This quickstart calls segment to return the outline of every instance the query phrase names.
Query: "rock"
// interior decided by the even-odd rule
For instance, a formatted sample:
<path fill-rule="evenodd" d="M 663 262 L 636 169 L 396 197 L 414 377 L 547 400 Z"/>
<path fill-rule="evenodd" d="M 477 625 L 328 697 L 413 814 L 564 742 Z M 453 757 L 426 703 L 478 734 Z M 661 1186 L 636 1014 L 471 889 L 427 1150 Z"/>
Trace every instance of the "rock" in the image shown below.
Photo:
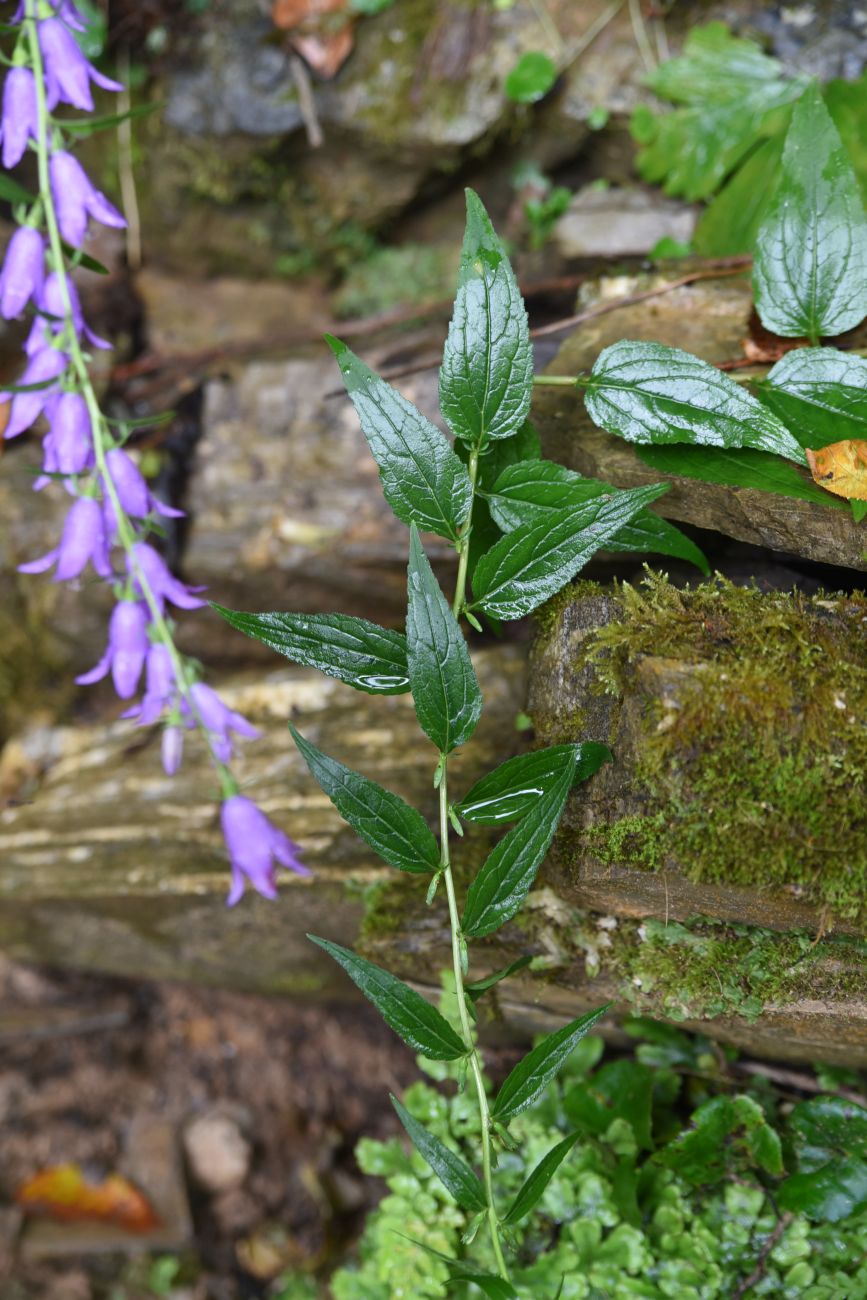
<path fill-rule="evenodd" d="M 237 1116 L 223 1108 L 211 1110 L 189 1122 L 183 1132 L 184 1148 L 192 1177 L 201 1188 L 211 1194 L 231 1192 L 240 1187 L 246 1179 L 252 1161 L 252 1147 Z"/>
<path fill-rule="evenodd" d="M 620 257 L 645 254 L 664 236 L 687 244 L 691 239 L 696 219 L 696 207 L 667 199 L 649 187 L 645 189 L 599 188 L 587 185 L 575 195 L 567 211 L 555 227 L 553 238 L 559 252 L 565 258 L 598 257 Z"/>
<path fill-rule="evenodd" d="M 623 488 L 656 482 L 670 483 L 670 489 L 653 507 L 665 517 L 724 533 L 740 540 L 810 560 L 862 570 L 867 569 L 864 528 L 854 522 L 849 510 L 747 488 L 733 488 L 656 472 L 643 463 L 632 445 L 597 428 L 587 416 L 581 397 L 572 389 L 541 387 L 535 395 L 532 413 L 542 439 L 544 456 Z M 687 349 L 713 364 L 742 357 L 752 301 L 749 280 L 728 278 L 717 280 L 707 279 L 616 309 L 583 322 L 564 342 L 547 371 L 560 375 L 575 375 L 589 371 L 602 349 L 619 339 L 650 340 Z M 605 277 L 586 290 L 581 306 L 603 305 L 649 289 L 673 277 L 666 275 Z"/>

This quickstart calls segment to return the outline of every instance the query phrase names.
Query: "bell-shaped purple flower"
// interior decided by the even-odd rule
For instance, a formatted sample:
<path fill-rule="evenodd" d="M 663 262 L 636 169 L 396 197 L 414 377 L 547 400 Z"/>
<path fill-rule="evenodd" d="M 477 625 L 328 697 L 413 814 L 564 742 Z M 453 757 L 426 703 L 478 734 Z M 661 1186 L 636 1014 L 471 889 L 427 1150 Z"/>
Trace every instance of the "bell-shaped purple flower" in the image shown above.
<path fill-rule="evenodd" d="M 88 61 L 77 42 L 62 20 L 58 18 L 47 18 L 38 23 L 38 36 L 44 62 L 48 109 L 54 109 L 61 100 L 87 112 L 93 111 L 93 101 L 90 86 L 91 80 L 106 90 L 122 91 L 122 85 L 98 72 Z"/>
<path fill-rule="evenodd" d="M 160 503 L 151 493 L 146 481 L 138 467 L 129 455 L 120 448 L 113 448 L 106 454 L 106 463 L 108 474 L 114 485 L 121 507 L 126 514 L 134 518 L 146 518 L 153 509 L 165 517 L 182 517 L 184 512 Z M 114 509 L 107 489 L 105 495 L 106 522 L 112 536 L 117 528 Z"/>
<path fill-rule="evenodd" d="M 75 679 L 79 685 L 89 685 L 101 680 L 111 671 L 113 682 L 118 695 L 121 699 L 129 699 L 136 691 L 149 649 L 148 629 L 148 618 L 144 607 L 137 602 L 120 601 L 113 611 L 109 625 L 108 646 L 103 656 L 93 669 Z"/>
<path fill-rule="evenodd" d="M 22 387 L 29 385 L 47 385 L 25 392 L 0 394 L 0 401 L 11 399 L 11 409 L 4 435 L 6 439 L 18 436 L 29 428 L 57 395 L 56 386 L 49 383 L 61 375 L 69 362 L 66 355 L 52 348 L 45 348 L 33 355 L 16 383 Z"/>
<path fill-rule="evenodd" d="M 56 471 L 64 475 L 73 475 L 81 473 L 91 465 L 93 458 L 93 445 L 91 420 L 84 397 L 76 393 L 67 392 L 60 395 L 48 409 L 50 424 L 50 437 L 53 441 L 56 465 Z"/>
<path fill-rule="evenodd" d="M 13 235 L 8 245 L 2 270 L 0 274 L 0 315 L 7 320 L 19 316 L 29 301 L 38 297 L 44 283 L 44 243 L 42 235 L 35 228 L 21 226 Z"/>
<path fill-rule="evenodd" d="M 38 117 L 36 87 L 33 73 L 26 67 L 13 67 L 8 73 L 4 82 L 2 112 L 0 120 L 0 134 L 2 138 L 2 161 L 4 168 L 10 169 L 18 164 L 26 151 L 28 140 L 36 140 L 38 135 Z"/>
<path fill-rule="evenodd" d="M 227 763 L 231 760 L 233 749 L 230 733 L 234 732 L 251 739 L 257 739 L 261 733 L 242 715 L 228 707 L 220 698 L 214 690 L 202 682 L 197 682 L 190 688 L 190 696 L 193 713 L 185 700 L 181 706 L 185 716 L 190 717 L 190 726 L 200 721 L 210 734 L 216 757 L 222 762 Z"/>
<path fill-rule="evenodd" d="M 221 824 L 232 868 L 232 882 L 227 901 L 228 906 L 234 906 L 242 897 L 247 879 L 257 892 L 269 899 L 277 898 L 274 861 L 301 875 L 310 875 L 309 871 L 297 858 L 298 848 L 285 833 L 278 829 L 252 801 L 243 795 L 233 795 L 223 803 L 221 811 Z"/>
<path fill-rule="evenodd" d="M 77 159 L 65 151 L 59 151 L 53 155 L 50 161 L 50 180 L 61 233 L 64 239 L 75 248 L 80 247 L 86 234 L 88 215 L 103 224 L 117 228 L 124 228 L 127 224 L 123 216 L 105 196 L 93 186 Z"/>
<path fill-rule="evenodd" d="M 42 290 L 37 299 L 37 304 L 41 312 L 52 318 L 48 323 L 53 334 L 62 330 L 66 323 L 66 306 L 61 279 L 56 272 L 51 272 L 46 279 Z M 69 305 L 72 323 L 77 336 L 84 335 L 93 346 L 110 351 L 111 343 L 95 334 L 85 322 L 78 293 L 73 281 L 66 276 L 66 287 L 69 297 Z"/>
<path fill-rule="evenodd" d="M 177 695 L 177 688 L 174 665 L 169 650 L 161 642 L 149 646 L 146 661 L 146 689 L 141 703 L 126 711 L 121 717 L 133 718 L 141 725 L 150 725 L 159 719 L 165 708 L 173 705 Z"/>
<path fill-rule="evenodd" d="M 66 581 L 78 577 L 90 561 L 97 573 L 104 578 L 110 578 L 112 574 L 101 508 L 98 501 L 89 497 L 83 497 L 76 500 L 66 518 L 59 546 L 38 559 L 18 566 L 20 573 L 41 573 L 56 564 L 54 581 Z"/>
<path fill-rule="evenodd" d="M 183 755 L 184 732 L 182 728 L 176 725 L 169 725 L 163 729 L 161 744 L 161 759 L 164 771 L 169 776 L 174 776 L 180 768 Z"/>
<path fill-rule="evenodd" d="M 199 599 L 192 593 L 203 588 L 189 588 L 172 575 L 162 557 L 147 543 L 139 542 L 134 544 L 131 555 L 127 559 L 128 570 L 139 591 L 141 587 L 138 576 L 139 572 L 162 608 L 166 600 L 180 608 L 193 609 L 202 607 L 206 602 Z"/>

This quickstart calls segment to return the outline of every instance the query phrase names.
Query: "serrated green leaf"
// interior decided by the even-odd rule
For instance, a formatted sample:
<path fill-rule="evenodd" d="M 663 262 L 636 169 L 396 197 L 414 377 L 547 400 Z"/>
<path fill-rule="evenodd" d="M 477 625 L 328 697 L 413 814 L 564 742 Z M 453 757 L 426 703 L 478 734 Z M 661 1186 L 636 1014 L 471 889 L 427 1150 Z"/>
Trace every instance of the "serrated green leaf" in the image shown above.
<path fill-rule="evenodd" d="M 337 339 L 327 334 L 327 340 L 338 361 L 343 380 L 379 469 L 385 498 L 397 517 L 403 521 L 455 541 L 471 509 L 472 487 L 467 470 L 453 451 L 444 435 L 411 404 Z"/>
<path fill-rule="evenodd" d="M 664 473 L 735 487 L 743 487 L 798 498 L 833 508 L 845 508 L 845 502 L 820 489 L 806 472 L 790 462 L 765 452 L 745 450 L 725 450 L 716 448 L 677 446 L 662 447 L 640 446 L 636 450 L 641 460 L 656 473 Z"/>
<path fill-rule="evenodd" d="M 440 402 L 442 413 L 456 437 L 480 447 L 490 438 L 506 438 L 515 435 L 526 420 L 532 395 L 533 357 L 525 308 L 511 266 L 480 199 L 472 190 L 467 190 L 467 222 L 461 257 L 457 294 L 440 372 Z"/>
<path fill-rule="evenodd" d="M 483 825 L 495 825 L 522 818 L 560 777 L 570 750 L 575 754 L 572 784 L 588 779 L 606 762 L 613 761 L 613 756 L 607 746 L 594 742 L 549 747 L 512 757 L 479 780 L 455 807 L 456 812 L 466 820 Z"/>
<path fill-rule="evenodd" d="M 564 746 L 560 761 L 560 770 L 549 779 L 548 788 L 535 802 L 519 823 L 500 840 L 489 855 L 468 889 L 461 925 L 462 933 L 467 936 L 483 937 L 497 929 L 517 913 L 534 882 L 540 865 L 550 845 L 572 783 L 577 756 L 570 746 Z"/>
<path fill-rule="evenodd" d="M 517 103 L 534 103 L 541 99 L 551 90 L 557 79 L 557 69 L 552 59 L 541 51 L 528 51 L 522 55 L 507 76 L 505 82 L 505 89 L 507 97 Z"/>
<path fill-rule="evenodd" d="M 843 439 L 867 439 L 867 358 L 829 348 L 798 348 L 782 356 L 759 388 L 760 399 L 784 421 L 805 448 L 818 449 Z"/>
<path fill-rule="evenodd" d="M 766 328 L 782 336 L 806 336 L 815 342 L 822 336 L 839 334 L 858 325 L 867 314 L 867 219 L 854 171 L 816 84 L 811 84 L 795 105 L 783 153 L 781 182 L 758 233 L 754 258 L 753 281 L 756 309 Z"/>
<path fill-rule="evenodd" d="M 445 1254 L 412 1238 L 406 1237 L 415 1246 L 444 1263 L 447 1267 L 451 1281 L 462 1282 L 471 1282 L 478 1287 L 489 1300 L 518 1300 L 518 1293 L 510 1282 L 484 1270 L 470 1260 L 459 1260 Z"/>
<path fill-rule="evenodd" d="M 486 498 L 491 514 L 500 528 L 507 532 L 541 518 L 548 512 L 577 507 L 586 501 L 615 492 L 615 488 L 596 479 L 584 477 L 555 462 L 537 460 L 513 465 L 505 469 Z M 710 571 L 706 558 L 698 547 L 676 527 L 650 510 L 644 510 L 606 543 L 606 549 L 624 552 L 649 552 L 681 558 L 695 564 L 707 575 Z"/>
<path fill-rule="evenodd" d="M 406 1110 L 395 1097 L 391 1095 L 392 1104 L 402 1124 L 416 1149 L 460 1206 L 473 1213 L 488 1208 L 484 1189 L 478 1177 L 462 1158 L 455 1153 Z"/>
<path fill-rule="evenodd" d="M 541 1198 L 549 1182 L 578 1139 L 578 1132 L 569 1135 L 550 1150 L 538 1163 L 529 1175 L 517 1193 L 513 1202 L 502 1221 L 505 1224 L 513 1224 L 518 1222 L 529 1214 Z"/>
<path fill-rule="evenodd" d="M 554 1078 L 576 1045 L 607 1011 L 610 1003 L 601 1008 L 587 1013 L 548 1035 L 515 1066 L 499 1090 L 492 1109 L 492 1118 L 500 1122 L 507 1121 L 531 1105 Z"/>
<path fill-rule="evenodd" d="M 760 141 L 701 214 L 693 238 L 693 248 L 700 257 L 721 257 L 751 253 L 762 221 L 779 183 L 785 131 L 781 131 Z"/>
<path fill-rule="evenodd" d="M 413 523 L 411 531 L 408 588 L 407 643 L 410 684 L 419 725 L 443 754 L 448 753 L 471 737 L 480 716 L 482 700 L 466 642 L 437 582 Z"/>
<path fill-rule="evenodd" d="M 369 694 L 386 695 L 406 693 L 409 689 L 406 642 L 405 634 L 381 627 L 364 619 L 338 614 L 312 615 L 301 613 L 252 613 L 230 610 L 211 601 L 211 607 L 233 627 L 268 646 L 296 663 L 311 667 Z"/>
<path fill-rule="evenodd" d="M 350 950 L 330 941 L 308 934 L 308 938 L 341 965 L 366 998 L 374 1004 L 389 1026 L 415 1051 L 433 1060 L 454 1060 L 466 1055 L 467 1047 L 441 1014 L 419 994 L 394 976 Z"/>
<path fill-rule="evenodd" d="M 464 991 L 474 1004 L 485 993 L 502 981 L 510 977 L 529 966 L 533 960 L 532 955 L 526 954 L 511 963 L 506 967 L 482 979 L 464 985 Z"/>
<path fill-rule="evenodd" d="M 425 874 L 439 869 L 439 848 L 435 838 L 421 814 L 398 796 L 326 755 L 301 736 L 290 722 L 289 729 L 312 775 L 343 817 L 366 843 L 390 865 L 402 871 Z"/>
<path fill-rule="evenodd" d="M 478 560 L 473 577 L 473 602 L 470 608 L 497 618 L 516 619 L 530 613 L 572 579 L 585 563 L 642 510 L 666 491 L 665 485 L 657 484 L 616 493 L 589 501 L 578 509 L 555 512 L 527 528 L 518 529 L 506 535 Z"/>
<path fill-rule="evenodd" d="M 802 448 L 781 422 L 756 399 L 714 366 L 680 349 L 661 344 L 623 340 L 603 350 L 594 365 L 585 395 L 585 404 L 594 424 L 631 442 L 664 445 L 675 443 L 769 451 L 802 464 L 806 463 Z"/>

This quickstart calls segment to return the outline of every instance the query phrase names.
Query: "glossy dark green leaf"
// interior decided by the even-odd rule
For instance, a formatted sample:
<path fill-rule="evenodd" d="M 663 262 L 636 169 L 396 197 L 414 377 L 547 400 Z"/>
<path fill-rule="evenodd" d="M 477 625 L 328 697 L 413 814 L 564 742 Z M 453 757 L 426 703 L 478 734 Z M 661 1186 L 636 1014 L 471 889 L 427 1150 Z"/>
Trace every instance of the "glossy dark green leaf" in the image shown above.
<path fill-rule="evenodd" d="M 448 1256 L 433 1248 L 408 1237 L 407 1239 L 427 1254 L 439 1260 L 447 1266 L 450 1280 L 454 1282 L 471 1282 L 490 1300 L 518 1300 L 518 1293 L 510 1283 L 496 1275 L 489 1273 L 468 1259 L 462 1260 Z"/>
<path fill-rule="evenodd" d="M 415 1051 L 433 1060 L 455 1060 L 468 1054 L 466 1046 L 442 1015 L 419 994 L 394 976 L 348 949 L 313 935 L 307 935 L 309 939 L 320 947 L 342 967 L 361 991 L 378 1009 L 388 1025 Z"/>
<path fill-rule="evenodd" d="M 651 1121 L 651 1107 L 655 1074 L 646 1066 L 629 1058 L 606 1063 L 589 1080 L 583 1080 L 564 1097 L 564 1109 L 570 1123 L 596 1136 L 603 1135 L 615 1119 L 625 1120 L 631 1125 L 638 1146 L 646 1150 L 652 1148 Z"/>
<path fill-rule="evenodd" d="M 461 926 L 464 935 L 478 937 L 492 933 L 517 913 L 534 882 L 540 865 L 549 847 L 573 781 L 577 757 L 574 746 L 562 746 L 559 758 L 559 770 L 547 779 L 546 788 L 515 828 L 508 832 L 494 847 L 468 889 Z"/>
<path fill-rule="evenodd" d="M 456 806 L 457 813 L 464 819 L 483 825 L 495 825 L 519 819 L 526 814 L 560 777 L 571 750 L 574 754 L 573 784 L 589 778 L 605 763 L 614 759 L 608 746 L 593 742 L 585 742 L 551 747 L 512 757 L 479 780 Z"/>
<path fill-rule="evenodd" d="M 795 1155 L 798 1171 L 785 1182 L 780 1190 L 780 1204 L 785 1208 L 821 1221 L 837 1222 L 867 1207 L 867 1108 L 837 1096 L 819 1096 L 800 1103 L 793 1108 L 788 1121 L 788 1136 Z"/>
<path fill-rule="evenodd" d="M 504 537 L 479 559 L 473 577 L 473 608 L 501 619 L 516 619 L 530 613 L 572 579 L 585 563 L 642 510 L 666 491 L 666 486 L 658 484 L 629 490 L 594 499 L 577 509 L 554 512 L 527 528 L 516 529 Z"/>
<path fill-rule="evenodd" d="M 833 508 L 845 508 L 845 502 L 818 487 L 806 471 L 791 463 L 769 453 L 745 450 L 727 450 L 705 447 L 659 447 L 641 446 L 636 449 L 640 459 L 656 473 L 671 474 L 702 481 L 769 492 L 805 500 Z"/>
<path fill-rule="evenodd" d="M 526 1109 L 537 1099 L 556 1075 L 576 1045 L 602 1017 L 609 1010 L 607 1005 L 587 1013 L 543 1038 L 513 1069 L 500 1088 L 492 1109 L 492 1119 L 504 1122 Z"/>
<path fill-rule="evenodd" d="M 615 488 L 596 479 L 584 477 L 555 462 L 537 460 L 513 465 L 505 469 L 487 496 L 488 505 L 495 522 L 506 532 L 541 517 L 547 512 L 580 506 L 583 502 L 615 492 Z M 707 575 L 710 571 L 706 558 L 698 547 L 676 527 L 650 510 L 644 510 L 605 544 L 607 549 L 613 551 L 651 552 L 680 558 L 695 564 Z"/>
<path fill-rule="evenodd" d="M 516 434 L 527 418 L 532 394 L 533 357 L 525 308 L 511 266 L 481 201 L 473 191 L 467 190 L 467 223 L 461 257 L 457 295 L 440 373 L 440 402 L 442 413 L 456 437 L 480 446 L 489 438 L 507 438 Z"/>
<path fill-rule="evenodd" d="M 263 643 L 294 662 L 320 671 L 366 693 L 388 695 L 406 693 L 409 688 L 406 641 L 403 634 L 360 618 L 337 614 L 315 615 L 292 613 L 252 613 L 230 610 L 212 602 L 211 607 L 236 629 Z"/>
<path fill-rule="evenodd" d="M 474 503 L 472 525 L 469 546 L 469 571 L 470 587 L 477 560 L 499 540 L 500 530 L 491 517 L 488 504 L 483 495 L 507 467 L 521 461 L 538 459 L 540 452 L 540 442 L 537 432 L 529 420 L 525 420 L 518 432 L 509 437 L 489 441 L 482 450 L 479 457 L 477 475 L 477 492 Z M 462 460 L 468 460 L 471 450 L 467 444 L 458 440 L 455 445 L 458 454 Z"/>
<path fill-rule="evenodd" d="M 805 465 L 804 451 L 782 423 L 754 397 L 712 365 L 684 351 L 661 344 L 623 340 L 602 351 L 594 366 L 585 396 L 586 407 L 595 424 L 632 442 L 662 445 L 674 443 L 765 450 Z"/>
<path fill-rule="evenodd" d="M 534 1209 L 555 1173 L 578 1139 L 579 1133 L 572 1133 L 556 1145 L 542 1158 L 529 1175 L 519 1190 L 511 1206 L 503 1218 L 503 1223 L 509 1224 L 517 1223 Z"/>
<path fill-rule="evenodd" d="M 472 488 L 468 473 L 442 433 L 390 385 L 378 376 L 341 342 L 331 336 L 326 336 L 339 364 L 344 383 L 358 415 L 361 426 L 380 471 L 385 498 L 397 517 L 407 523 L 455 540 L 470 511 Z"/>
<path fill-rule="evenodd" d="M 506 967 L 482 979 L 464 985 L 464 991 L 474 1004 L 477 1000 L 485 993 L 502 981 L 510 977 L 529 966 L 533 960 L 532 955 L 526 954 L 511 963 Z"/>
<path fill-rule="evenodd" d="M 693 238 L 694 251 L 700 256 L 721 257 L 752 253 L 759 229 L 779 183 L 785 131 L 781 130 L 770 137 L 761 140 L 700 216 Z"/>
<path fill-rule="evenodd" d="M 686 1181 L 698 1185 L 716 1183 L 728 1174 L 757 1167 L 777 1176 L 783 1172 L 782 1154 L 779 1136 L 767 1122 L 761 1107 L 753 1098 L 745 1095 L 715 1097 L 700 1106 L 692 1115 L 691 1126 L 659 1151 L 654 1158 L 662 1165 L 673 1170 Z"/>
<path fill-rule="evenodd" d="M 508 97 L 517 103 L 534 103 L 541 99 L 551 90 L 557 79 L 557 67 L 549 56 L 539 51 L 529 51 L 523 54 L 507 76 L 505 82 L 505 90 Z"/>
<path fill-rule="evenodd" d="M 805 448 L 817 449 L 841 440 L 867 438 L 867 358 L 829 348 L 797 348 L 783 356 L 770 372 L 760 388 L 760 399 L 781 418 Z"/>
<path fill-rule="evenodd" d="M 822 335 L 837 335 L 858 325 L 867 314 L 867 218 L 854 171 L 815 82 L 806 89 L 794 108 L 783 153 L 781 182 L 758 233 L 754 258 L 753 283 L 757 312 L 766 328 L 782 336 L 805 336 L 816 342 Z"/>
<path fill-rule="evenodd" d="M 290 722 L 289 729 L 312 775 L 343 817 L 366 843 L 390 865 L 400 870 L 415 873 L 429 873 L 439 868 L 439 849 L 436 839 L 420 813 L 398 796 L 326 755 L 304 739 Z"/>
<path fill-rule="evenodd" d="M 474 730 L 481 712 L 481 696 L 465 639 L 432 571 L 414 524 L 411 531 L 408 589 L 407 641 L 410 684 L 419 725 L 443 754 L 447 753 L 467 740 Z"/>
<path fill-rule="evenodd" d="M 867 1208 L 867 1161 L 853 1157 L 838 1159 L 813 1173 L 793 1175 L 784 1182 L 777 1192 L 778 1203 L 785 1210 L 824 1222 L 839 1222 Z"/>
<path fill-rule="evenodd" d="M 835 79 L 823 84 L 823 98 L 840 136 L 847 154 L 852 162 L 865 204 L 867 204 L 867 137 L 863 126 L 867 118 L 867 72 L 863 72 L 857 80 Z"/>
<path fill-rule="evenodd" d="M 395 1097 L 391 1095 L 392 1104 L 412 1143 L 458 1204 L 470 1212 L 484 1210 L 487 1205 L 484 1189 L 479 1179 L 466 1162 L 412 1116 Z"/>

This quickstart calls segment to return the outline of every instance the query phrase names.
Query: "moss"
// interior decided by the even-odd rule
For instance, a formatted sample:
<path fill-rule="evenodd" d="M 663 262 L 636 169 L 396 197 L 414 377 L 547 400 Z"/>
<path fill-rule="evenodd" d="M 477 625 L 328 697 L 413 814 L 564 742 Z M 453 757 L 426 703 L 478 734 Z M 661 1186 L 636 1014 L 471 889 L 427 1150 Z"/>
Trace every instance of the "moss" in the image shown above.
<path fill-rule="evenodd" d="M 867 600 L 862 596 L 815 597 L 736 587 L 720 578 L 687 591 L 672 587 L 663 577 L 650 576 L 639 590 L 624 584 L 618 590 L 621 617 L 593 633 L 580 652 L 592 660 L 602 689 L 613 694 L 643 692 L 647 699 L 635 776 L 638 813 L 601 822 L 579 833 L 578 855 L 591 854 L 603 862 L 659 870 L 669 865 L 696 882 L 783 887 L 851 922 L 867 915 L 867 809 L 862 786 L 867 764 Z M 638 672 L 645 656 L 655 659 L 664 689 L 654 690 Z"/>

